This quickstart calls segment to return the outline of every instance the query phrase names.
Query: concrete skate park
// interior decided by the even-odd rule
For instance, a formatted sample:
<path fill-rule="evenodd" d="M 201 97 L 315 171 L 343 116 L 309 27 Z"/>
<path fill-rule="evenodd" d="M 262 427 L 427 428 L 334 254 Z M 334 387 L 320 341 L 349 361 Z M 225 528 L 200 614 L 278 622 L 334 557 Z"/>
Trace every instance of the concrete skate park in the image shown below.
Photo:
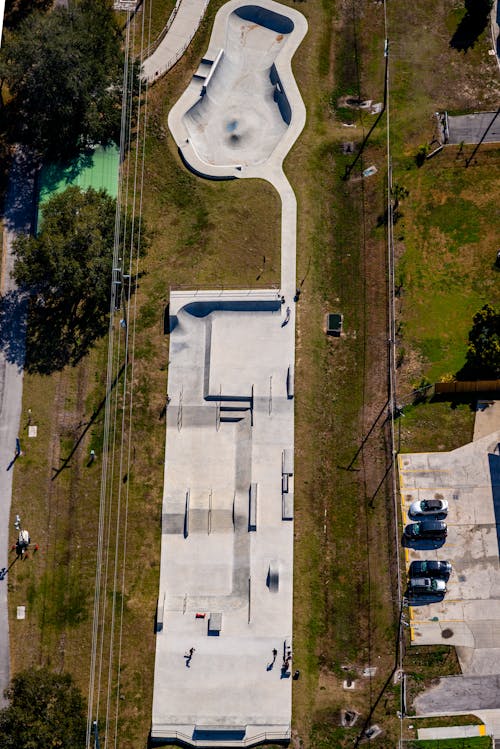
<path fill-rule="evenodd" d="M 291 72 L 290 59 L 308 29 L 302 14 L 270 0 L 251 5 L 232 0 L 217 13 L 209 47 L 190 84 L 170 113 L 169 125 L 186 167 L 203 176 L 216 179 L 260 177 L 273 183 L 282 197 L 281 288 L 259 290 L 171 291 L 169 312 L 170 350 L 160 583 L 156 627 L 157 632 L 151 739 L 158 743 L 174 741 L 195 746 L 247 746 L 267 741 L 289 741 L 293 666 L 292 612 L 293 590 L 294 409 L 296 201 L 282 168 L 283 159 L 305 124 L 305 110 Z"/>

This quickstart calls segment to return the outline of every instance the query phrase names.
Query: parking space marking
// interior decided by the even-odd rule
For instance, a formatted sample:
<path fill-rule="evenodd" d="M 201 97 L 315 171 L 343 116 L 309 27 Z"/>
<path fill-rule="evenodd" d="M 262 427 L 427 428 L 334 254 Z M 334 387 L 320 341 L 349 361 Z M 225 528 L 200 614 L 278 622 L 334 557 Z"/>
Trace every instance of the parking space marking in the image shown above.
<path fill-rule="evenodd" d="M 437 624 L 461 623 L 463 623 L 465 619 L 439 619 L 438 621 L 434 621 L 427 619 L 419 620 L 421 619 L 414 619 L 414 626 L 418 626 L 422 624 L 436 625 Z"/>
<path fill-rule="evenodd" d="M 451 473 L 451 469 L 432 469 L 428 468 L 412 469 L 406 469 L 401 469 L 403 473 L 421 473 L 425 474 L 430 473 Z"/>
<path fill-rule="evenodd" d="M 454 489 L 449 486 L 437 486 L 433 485 L 435 486 L 430 486 L 406 487 L 405 492 L 410 494 L 410 491 L 423 491 L 427 492 L 436 491 L 451 491 Z"/>

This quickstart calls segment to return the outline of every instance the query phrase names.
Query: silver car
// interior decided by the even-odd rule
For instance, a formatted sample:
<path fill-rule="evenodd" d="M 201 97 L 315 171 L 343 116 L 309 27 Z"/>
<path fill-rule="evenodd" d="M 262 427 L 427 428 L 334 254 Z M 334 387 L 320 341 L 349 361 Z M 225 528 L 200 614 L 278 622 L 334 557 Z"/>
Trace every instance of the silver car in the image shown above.
<path fill-rule="evenodd" d="M 409 511 L 411 516 L 428 515 L 446 515 L 448 511 L 448 501 L 443 499 L 424 499 L 413 502 L 410 506 Z"/>

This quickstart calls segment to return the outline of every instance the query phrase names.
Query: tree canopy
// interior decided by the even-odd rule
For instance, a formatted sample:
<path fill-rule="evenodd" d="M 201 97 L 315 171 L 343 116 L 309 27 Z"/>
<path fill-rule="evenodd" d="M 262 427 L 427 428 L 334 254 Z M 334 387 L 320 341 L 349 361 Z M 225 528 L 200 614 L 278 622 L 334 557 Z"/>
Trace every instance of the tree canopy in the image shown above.
<path fill-rule="evenodd" d="M 4 24 L 4 28 L 13 28 L 28 16 L 32 11 L 37 10 L 45 11 L 49 9 L 52 4 L 52 0 L 6 0 L 5 7 Z"/>
<path fill-rule="evenodd" d="M 48 13 L 32 12 L 12 33 L 7 33 L 0 54 L 0 77 L 6 80 L 12 99 L 7 106 L 8 118 L 14 129 L 12 138 L 31 146 L 43 156 L 53 158 L 66 157 L 88 143 L 105 143 L 118 139 L 120 130 L 123 59 L 120 30 L 115 20 L 109 0 L 80 0 L 69 8 L 57 7 Z"/>
<path fill-rule="evenodd" d="M 107 331 L 108 326 L 115 223 L 116 201 L 105 192 L 91 189 L 84 192 L 79 187 L 70 187 L 63 192 L 52 197 L 43 207 L 41 230 L 36 237 L 20 235 L 14 245 L 15 259 L 14 276 L 18 286 L 28 288 L 32 292 L 27 332 L 26 364 L 27 370 L 45 373 L 59 369 L 69 363 L 75 364 L 86 353 L 93 342 Z M 132 230 L 128 217 L 123 217 L 124 232 L 129 244 Z M 143 229 L 141 243 L 144 248 L 146 242 Z M 133 239 L 135 248 L 137 235 Z"/>
<path fill-rule="evenodd" d="M 465 377 L 471 377 L 487 379 L 495 379 L 500 378 L 500 313 L 491 304 L 486 304 L 474 315 L 472 328 L 469 334 L 469 342 L 465 365 L 461 373 Z"/>
<path fill-rule="evenodd" d="M 2 749 L 55 749 L 77 749 L 85 746 L 86 730 L 86 708 L 81 694 L 69 674 L 55 674 L 46 669 L 34 669 L 22 672 L 14 676 L 9 687 L 6 691 L 6 697 L 11 701 L 8 706 L 0 710 L 0 732 Z"/>

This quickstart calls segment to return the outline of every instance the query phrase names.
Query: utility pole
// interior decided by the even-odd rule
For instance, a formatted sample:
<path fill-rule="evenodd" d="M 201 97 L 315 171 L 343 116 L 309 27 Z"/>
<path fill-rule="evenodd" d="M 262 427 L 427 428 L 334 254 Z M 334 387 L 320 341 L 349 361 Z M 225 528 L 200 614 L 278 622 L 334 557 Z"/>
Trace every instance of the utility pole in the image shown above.
<path fill-rule="evenodd" d="M 95 749 L 100 749 L 99 739 L 98 728 L 98 724 L 96 720 L 94 720 L 92 726 L 94 734 L 95 740 Z"/>
<path fill-rule="evenodd" d="M 113 280 L 114 292 L 114 308 L 117 312 L 122 306 L 122 319 L 120 322 L 121 326 L 125 329 L 127 328 L 127 306 L 128 294 L 130 290 L 130 274 L 124 274 L 121 267 L 117 267 L 112 269 L 114 276 Z M 127 289 L 125 289 L 125 282 L 128 284 Z M 121 262 L 121 257 L 117 259 Z"/>

